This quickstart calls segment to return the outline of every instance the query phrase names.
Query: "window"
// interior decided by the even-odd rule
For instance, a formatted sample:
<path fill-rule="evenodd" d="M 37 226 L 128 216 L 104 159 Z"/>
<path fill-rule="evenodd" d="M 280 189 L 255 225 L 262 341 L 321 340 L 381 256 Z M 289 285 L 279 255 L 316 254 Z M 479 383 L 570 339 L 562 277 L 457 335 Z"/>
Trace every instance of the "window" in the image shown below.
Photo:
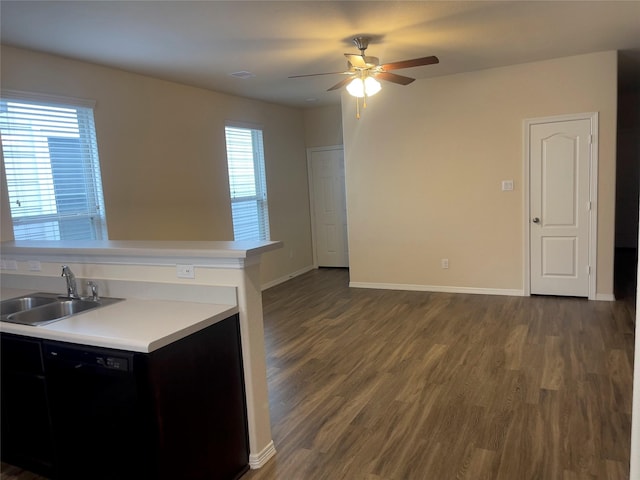
<path fill-rule="evenodd" d="M 66 105 L 57 99 L 2 91 L 0 102 L 0 128 L 9 201 L 15 240 L 78 240 L 107 238 L 103 196 L 92 107 L 84 105 Z"/>
<path fill-rule="evenodd" d="M 258 129 L 227 126 L 225 130 L 230 189 L 232 213 L 235 240 L 269 240 L 269 226 L 262 132 Z"/>

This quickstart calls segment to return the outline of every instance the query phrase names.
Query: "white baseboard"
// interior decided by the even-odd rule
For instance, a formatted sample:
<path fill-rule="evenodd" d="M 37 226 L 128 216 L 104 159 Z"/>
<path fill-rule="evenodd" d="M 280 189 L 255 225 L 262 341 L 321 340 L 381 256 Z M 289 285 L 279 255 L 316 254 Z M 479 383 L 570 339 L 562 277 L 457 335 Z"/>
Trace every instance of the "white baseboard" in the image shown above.
<path fill-rule="evenodd" d="M 524 291 L 519 289 L 500 289 L 484 288 L 466 287 L 444 286 L 405 284 L 372 283 L 366 282 L 350 282 L 350 287 L 361 288 L 399 290 L 435 292 L 444 293 L 455 293 L 472 294 L 493 295 L 516 296 L 524 296 Z"/>
<path fill-rule="evenodd" d="M 280 284 L 285 282 L 291 279 L 313 270 L 315 268 L 312 264 L 304 268 L 280 278 L 273 280 L 262 285 L 261 288 L 262 291 Z"/>
<path fill-rule="evenodd" d="M 444 286 L 405 284 L 371 283 L 373 282 L 350 282 L 349 287 L 358 288 L 399 290 L 447 293 L 477 294 L 488 295 L 521 296 L 526 296 L 524 290 L 514 289 L 498 289 L 467 287 Z M 614 294 L 604 294 L 600 293 L 595 296 L 594 300 L 599 301 L 616 301 Z"/>
<path fill-rule="evenodd" d="M 616 300 L 614 295 L 612 294 L 600 294 L 596 293 L 595 300 L 598 301 L 614 301 Z"/>
<path fill-rule="evenodd" d="M 257 454 L 249 454 L 249 465 L 251 469 L 258 469 L 265 465 L 268 461 L 270 459 L 276 454 L 276 448 L 272 440 L 262 451 Z"/>

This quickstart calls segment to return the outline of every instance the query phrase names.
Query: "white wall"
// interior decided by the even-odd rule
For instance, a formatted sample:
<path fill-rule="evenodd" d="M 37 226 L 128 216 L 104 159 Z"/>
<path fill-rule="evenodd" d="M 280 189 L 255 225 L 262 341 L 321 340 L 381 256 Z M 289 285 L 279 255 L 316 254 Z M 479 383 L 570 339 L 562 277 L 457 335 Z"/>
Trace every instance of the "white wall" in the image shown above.
<path fill-rule="evenodd" d="M 617 52 L 604 52 L 417 81 L 405 87 L 384 83 L 382 92 L 371 98 L 359 121 L 355 119 L 355 105 L 351 98 L 343 97 L 343 107 L 351 277 L 352 283 L 433 289 L 469 289 L 481 292 L 514 293 L 523 290 L 523 120 L 527 118 L 596 111 L 600 113 L 597 295 L 613 294 L 613 245 L 614 237 Z M 515 180 L 513 192 L 501 192 L 501 180 Z M 449 270 L 440 268 L 440 258 L 449 258 Z"/>

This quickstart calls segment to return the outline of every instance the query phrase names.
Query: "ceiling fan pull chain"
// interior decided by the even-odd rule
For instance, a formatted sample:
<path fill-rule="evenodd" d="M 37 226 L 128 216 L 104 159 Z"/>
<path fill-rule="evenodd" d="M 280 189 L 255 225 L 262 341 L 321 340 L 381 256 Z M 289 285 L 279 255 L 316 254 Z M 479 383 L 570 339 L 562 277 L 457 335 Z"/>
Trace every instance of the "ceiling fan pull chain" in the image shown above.
<path fill-rule="evenodd" d="M 355 97 L 356 103 L 356 119 L 360 119 L 359 99 L 358 97 Z"/>

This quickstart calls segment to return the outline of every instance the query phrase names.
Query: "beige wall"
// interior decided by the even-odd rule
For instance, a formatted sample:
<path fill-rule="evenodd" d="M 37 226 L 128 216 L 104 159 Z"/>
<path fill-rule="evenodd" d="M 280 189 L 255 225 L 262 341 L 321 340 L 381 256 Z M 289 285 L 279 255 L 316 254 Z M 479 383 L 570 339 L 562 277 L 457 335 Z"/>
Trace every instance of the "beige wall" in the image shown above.
<path fill-rule="evenodd" d="M 305 136 L 305 143 L 306 147 L 320 147 L 342 145 L 343 141 L 342 125 L 341 108 L 340 104 L 328 106 L 305 109 L 304 114 Z"/>
<path fill-rule="evenodd" d="M 596 111 L 600 113 L 597 294 L 607 296 L 613 293 L 613 251 L 614 231 L 617 52 L 605 52 L 416 81 L 405 88 L 385 83 L 381 93 L 371 99 L 360 120 L 355 120 L 355 104 L 351 101 L 343 102 L 351 281 L 358 283 L 490 289 L 508 292 L 523 289 L 523 120 L 527 118 Z M 515 180 L 513 192 L 501 192 L 501 180 Z M 440 268 L 440 258 L 449 258 L 450 269 Z"/>
<path fill-rule="evenodd" d="M 264 255 L 262 269 L 264 284 L 283 278 L 312 264 L 312 260 L 303 111 L 241 98 L 54 56 L 3 46 L 1 53 L 1 88 L 92 99 L 97 102 L 95 115 L 109 234 L 111 240 L 232 240 L 233 236 L 230 208 L 224 133 L 225 121 L 247 122 L 263 126 L 272 239 L 284 241 L 284 248 Z M 3 221 L 7 202 L 3 202 Z M 3 224 L 3 240 L 7 238 Z"/>

